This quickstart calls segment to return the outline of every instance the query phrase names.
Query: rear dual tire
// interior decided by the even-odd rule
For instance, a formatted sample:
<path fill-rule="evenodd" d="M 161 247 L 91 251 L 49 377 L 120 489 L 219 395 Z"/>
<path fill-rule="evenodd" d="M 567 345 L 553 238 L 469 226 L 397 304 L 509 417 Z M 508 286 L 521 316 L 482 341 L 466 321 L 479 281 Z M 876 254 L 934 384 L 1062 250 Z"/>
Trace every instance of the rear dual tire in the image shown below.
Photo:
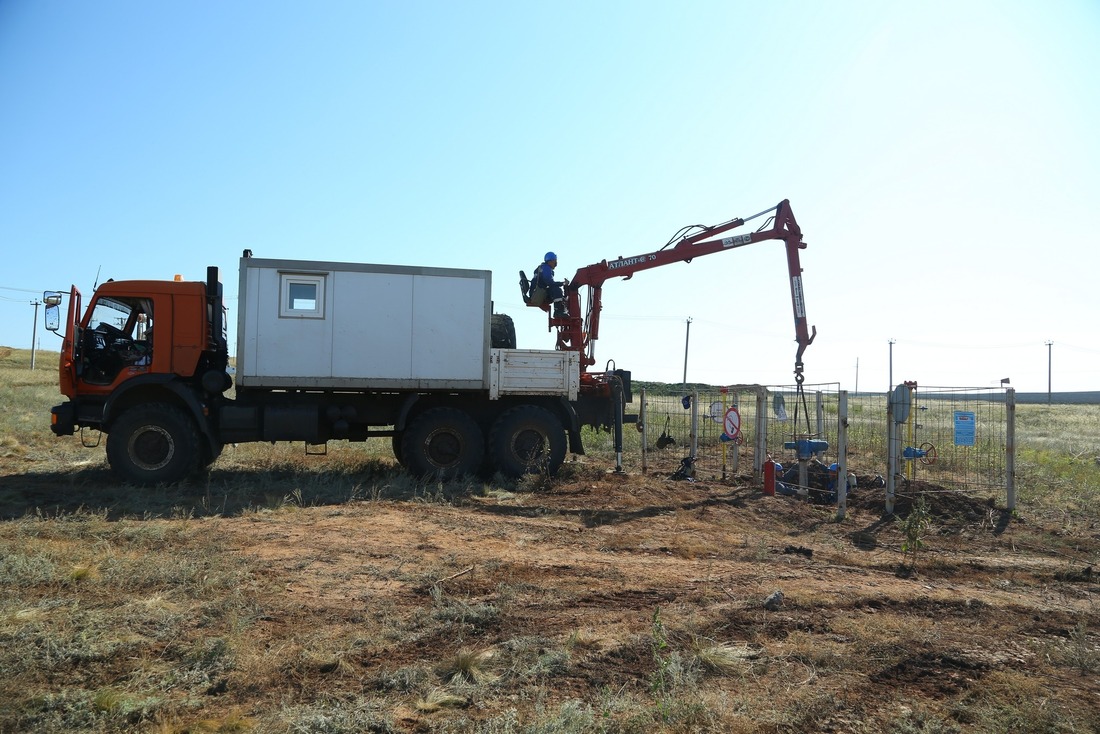
<path fill-rule="evenodd" d="M 400 441 L 400 453 L 395 449 L 395 454 L 399 461 L 417 476 L 448 479 L 477 472 L 483 461 L 485 452 L 484 438 L 478 424 L 464 411 L 453 408 L 433 408 L 416 417 L 403 432 Z"/>
<path fill-rule="evenodd" d="M 506 411 L 494 422 L 489 435 L 489 450 L 491 463 L 496 470 L 509 477 L 519 477 L 526 474 L 555 474 L 563 462 L 566 454 L 566 440 L 563 427 L 559 419 L 547 409 L 533 405 L 521 405 Z"/>
<path fill-rule="evenodd" d="M 454 408 L 433 408 L 416 417 L 394 442 L 395 457 L 414 475 L 448 480 L 463 475 L 478 473 L 487 462 L 489 469 L 513 478 L 529 474 L 555 474 L 564 461 L 567 445 L 564 429 L 559 418 L 547 409 L 534 405 L 520 405 L 506 411 L 497 418 L 489 431 L 488 446 L 477 422 L 467 412 Z"/>

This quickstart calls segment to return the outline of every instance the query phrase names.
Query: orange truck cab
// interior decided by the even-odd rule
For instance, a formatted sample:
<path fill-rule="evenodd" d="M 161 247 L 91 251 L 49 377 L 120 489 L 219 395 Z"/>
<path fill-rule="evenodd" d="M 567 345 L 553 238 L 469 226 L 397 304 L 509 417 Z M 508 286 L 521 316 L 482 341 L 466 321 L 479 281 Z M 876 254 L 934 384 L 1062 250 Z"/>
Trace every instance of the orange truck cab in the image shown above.
<path fill-rule="evenodd" d="M 81 293 L 74 285 L 70 291 L 59 365 L 59 388 L 68 401 L 51 409 L 51 430 L 58 435 L 72 435 L 79 426 L 108 432 L 108 455 L 112 454 L 111 429 L 115 420 L 136 413 L 128 409 L 140 404 L 183 414 L 205 414 L 205 402 L 221 395 L 231 385 L 226 369 L 228 361 L 221 290 L 216 268 L 209 269 L 207 282 L 159 281 L 108 281 L 97 288 L 85 312 L 81 310 Z M 162 426 L 129 433 L 129 445 L 113 449 L 143 456 L 142 464 L 170 466 L 174 457 Z M 46 327 L 60 331 L 58 308 L 63 294 L 46 294 Z M 199 443 L 208 462 L 220 453 L 221 443 L 207 430 Z"/>

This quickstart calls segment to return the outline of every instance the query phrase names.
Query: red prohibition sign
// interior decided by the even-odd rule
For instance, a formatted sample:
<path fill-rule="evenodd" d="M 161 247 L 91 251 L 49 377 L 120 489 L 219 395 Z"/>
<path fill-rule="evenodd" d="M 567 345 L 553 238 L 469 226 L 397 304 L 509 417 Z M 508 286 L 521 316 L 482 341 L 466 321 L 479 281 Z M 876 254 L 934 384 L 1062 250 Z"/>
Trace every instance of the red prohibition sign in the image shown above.
<path fill-rule="evenodd" d="M 740 436 L 741 430 L 741 417 L 736 407 L 731 407 L 727 409 L 724 418 L 724 432 L 731 440 L 735 440 Z"/>

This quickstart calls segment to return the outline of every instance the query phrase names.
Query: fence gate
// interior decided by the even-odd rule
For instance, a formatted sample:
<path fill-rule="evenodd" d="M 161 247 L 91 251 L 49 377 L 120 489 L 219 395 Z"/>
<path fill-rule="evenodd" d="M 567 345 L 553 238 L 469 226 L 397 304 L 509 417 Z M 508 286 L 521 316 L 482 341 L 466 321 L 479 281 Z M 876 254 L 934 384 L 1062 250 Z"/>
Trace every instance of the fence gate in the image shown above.
<path fill-rule="evenodd" d="M 888 452 L 886 510 L 892 512 L 896 495 L 938 492 L 966 492 L 1005 493 L 1007 508 L 1015 508 L 1015 389 L 981 388 L 917 387 L 916 383 L 902 383 L 887 397 L 887 426 Z"/>

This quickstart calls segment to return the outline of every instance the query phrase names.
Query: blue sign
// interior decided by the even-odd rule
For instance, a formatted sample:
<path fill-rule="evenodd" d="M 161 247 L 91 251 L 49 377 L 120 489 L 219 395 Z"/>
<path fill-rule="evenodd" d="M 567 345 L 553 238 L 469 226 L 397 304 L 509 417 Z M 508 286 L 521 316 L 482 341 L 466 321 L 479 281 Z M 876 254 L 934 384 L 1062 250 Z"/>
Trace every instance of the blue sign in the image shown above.
<path fill-rule="evenodd" d="M 968 411 L 954 411 L 954 441 L 955 445 L 966 446 L 974 446 L 976 437 L 976 413 Z"/>

